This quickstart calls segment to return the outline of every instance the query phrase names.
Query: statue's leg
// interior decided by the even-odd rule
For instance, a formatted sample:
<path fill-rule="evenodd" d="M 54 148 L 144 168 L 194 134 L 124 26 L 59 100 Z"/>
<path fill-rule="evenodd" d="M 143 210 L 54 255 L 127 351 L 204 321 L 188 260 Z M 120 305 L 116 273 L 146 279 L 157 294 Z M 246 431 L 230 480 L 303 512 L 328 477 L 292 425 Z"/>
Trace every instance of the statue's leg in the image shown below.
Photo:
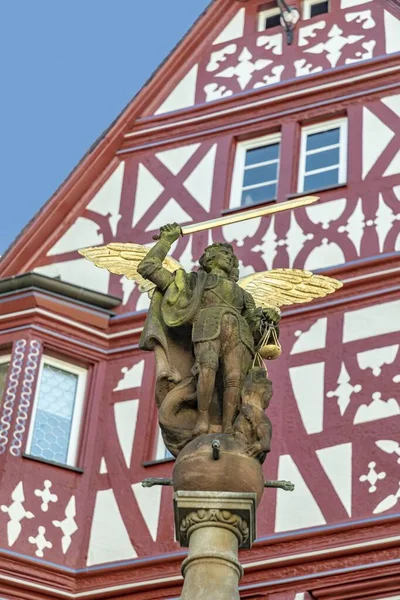
<path fill-rule="evenodd" d="M 229 351 L 223 358 L 224 382 L 222 432 L 227 433 L 233 433 L 233 423 L 238 411 L 242 384 L 249 369 L 251 364 L 251 355 L 248 349 L 243 343 L 239 342 L 236 346 Z"/>
<path fill-rule="evenodd" d="M 220 344 L 219 340 L 211 340 L 213 341 L 199 342 L 194 344 L 194 352 L 198 368 L 197 394 L 198 410 L 198 416 L 196 424 L 193 430 L 193 435 L 197 436 L 203 434 L 208 433 L 209 425 L 209 410 L 215 385 L 216 373 L 218 369 L 219 359 L 219 352 Z"/>

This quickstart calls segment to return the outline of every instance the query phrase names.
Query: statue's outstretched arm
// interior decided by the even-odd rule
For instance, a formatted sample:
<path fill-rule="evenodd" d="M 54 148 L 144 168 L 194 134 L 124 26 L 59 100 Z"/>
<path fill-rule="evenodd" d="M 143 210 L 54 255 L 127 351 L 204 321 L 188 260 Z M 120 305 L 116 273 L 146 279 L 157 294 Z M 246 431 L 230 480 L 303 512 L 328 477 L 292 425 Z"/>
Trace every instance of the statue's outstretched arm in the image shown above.
<path fill-rule="evenodd" d="M 164 260 L 171 248 L 173 242 L 181 236 L 181 229 L 179 225 L 175 223 L 161 227 L 160 232 L 159 239 L 155 245 L 151 248 L 143 260 L 139 264 L 137 270 L 141 276 L 153 282 L 159 289 L 164 290 L 170 285 L 174 278 L 173 274 L 162 266 Z"/>

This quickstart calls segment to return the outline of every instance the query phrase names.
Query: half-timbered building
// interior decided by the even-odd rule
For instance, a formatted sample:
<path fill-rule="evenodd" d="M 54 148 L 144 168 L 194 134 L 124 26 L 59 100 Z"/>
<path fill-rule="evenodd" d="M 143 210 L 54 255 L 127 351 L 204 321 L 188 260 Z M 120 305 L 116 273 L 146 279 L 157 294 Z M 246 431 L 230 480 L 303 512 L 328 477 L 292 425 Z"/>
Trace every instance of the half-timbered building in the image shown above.
<path fill-rule="evenodd" d="M 180 568 L 185 552 L 175 543 L 171 488 L 142 488 L 144 477 L 169 477 L 173 464 L 160 438 L 154 397 L 153 357 L 137 348 L 149 301 L 131 281 L 96 268 L 77 253 L 79 248 L 117 241 L 148 244 L 161 225 L 173 221 L 186 224 L 308 194 L 321 196 L 317 205 L 183 237 L 175 244 L 174 255 L 188 269 L 194 268 L 202 250 L 212 240 L 232 243 L 244 274 L 279 267 L 302 268 L 337 277 L 345 284 L 340 292 L 319 302 L 284 309 L 281 336 L 283 355 L 269 367 L 275 393 L 269 412 L 274 428 L 272 450 L 264 466 L 267 479 L 290 479 L 296 486 L 294 493 L 267 489 L 258 512 L 256 544 L 241 555 L 245 574 L 240 586 L 242 598 L 278 600 L 400 599 L 400 339 L 399 261 L 400 227 L 400 2 L 395 0 L 292 0 L 285 2 L 254 0 L 214 0 L 192 29 L 1 258 L 0 273 L 0 596 L 6 600 L 178 599 L 182 583 Z"/>

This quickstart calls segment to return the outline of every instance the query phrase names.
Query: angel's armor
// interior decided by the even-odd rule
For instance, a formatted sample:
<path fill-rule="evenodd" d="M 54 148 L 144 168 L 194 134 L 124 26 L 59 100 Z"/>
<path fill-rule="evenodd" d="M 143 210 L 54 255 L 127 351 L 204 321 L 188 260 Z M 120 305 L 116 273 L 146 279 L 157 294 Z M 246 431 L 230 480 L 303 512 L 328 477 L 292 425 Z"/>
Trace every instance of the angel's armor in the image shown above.
<path fill-rule="evenodd" d="M 230 431 L 239 407 L 240 390 L 254 354 L 255 337 L 259 332 L 259 319 L 254 301 L 251 295 L 226 277 L 210 272 L 187 273 L 181 269 L 173 274 L 162 266 L 162 262 L 170 248 L 170 244 L 162 239 L 149 251 L 138 267 L 138 272 L 145 278 L 155 283 L 158 289 L 167 295 L 167 304 L 179 303 L 180 290 L 197 290 L 199 294 L 196 310 L 186 314 L 186 321 L 178 320 L 178 325 L 192 325 L 191 335 L 196 362 L 194 370 L 198 373 L 197 390 L 197 398 L 199 414 L 197 433 L 204 433 L 208 431 L 208 415 L 218 372 L 222 385 L 222 431 Z M 188 302 L 196 303 L 196 299 L 189 296 Z"/>

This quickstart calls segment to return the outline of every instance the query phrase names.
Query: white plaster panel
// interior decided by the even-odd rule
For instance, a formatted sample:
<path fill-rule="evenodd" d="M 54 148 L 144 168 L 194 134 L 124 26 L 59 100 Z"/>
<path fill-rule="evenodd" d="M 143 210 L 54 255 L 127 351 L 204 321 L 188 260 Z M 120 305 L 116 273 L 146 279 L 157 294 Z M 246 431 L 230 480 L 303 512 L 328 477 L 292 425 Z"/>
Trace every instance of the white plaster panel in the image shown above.
<path fill-rule="evenodd" d="M 391 110 L 399 117 L 400 117 L 400 94 L 396 94 L 396 95 L 389 96 L 381 100 L 383 104 L 385 104 Z"/>
<path fill-rule="evenodd" d="M 90 537 L 87 561 L 88 566 L 104 563 L 130 559 L 138 557 L 131 542 L 114 496 L 113 490 L 110 489 L 97 492 Z"/>
<path fill-rule="evenodd" d="M 400 151 L 398 151 L 393 159 L 385 171 L 383 175 L 386 176 L 395 175 L 400 173 Z"/>
<path fill-rule="evenodd" d="M 314 248 L 306 259 L 304 268 L 307 270 L 313 270 L 321 268 L 325 268 L 336 265 L 342 264 L 346 262 L 345 256 L 339 245 L 334 242 L 329 242 L 327 238 L 324 238 L 321 245 Z"/>
<path fill-rule="evenodd" d="M 283 490 L 278 489 L 277 496 L 275 523 L 275 532 L 294 530 L 326 524 L 326 521 L 318 505 L 293 459 L 290 455 L 281 455 L 279 459 L 278 474 L 278 479 L 288 480 L 294 483 L 295 487 L 294 491 L 289 493 Z"/>
<path fill-rule="evenodd" d="M 166 224 L 166 223 L 177 222 L 181 224 L 189 222 L 193 220 L 190 216 L 178 203 L 175 199 L 171 198 L 164 206 L 161 210 L 146 228 L 146 231 L 158 230 L 162 226 Z"/>
<path fill-rule="evenodd" d="M 339 219 L 346 207 L 346 199 L 343 198 L 306 208 L 306 212 L 311 221 L 315 224 L 322 224 L 322 229 L 328 229 L 330 222 Z"/>
<path fill-rule="evenodd" d="M 136 308 L 137 311 L 148 310 L 151 301 L 147 293 L 141 293 L 137 303 Z"/>
<path fill-rule="evenodd" d="M 235 15 L 214 41 L 213 44 L 219 44 L 227 42 L 231 40 L 237 39 L 243 36 L 244 31 L 245 17 L 245 7 L 242 7 Z"/>
<path fill-rule="evenodd" d="M 121 369 L 122 377 L 113 391 L 118 391 L 137 387 L 141 387 L 145 363 L 144 359 L 130 367 L 132 368 L 124 367 Z"/>
<path fill-rule="evenodd" d="M 154 486 L 151 488 L 144 488 L 140 482 L 132 485 L 132 490 L 138 503 L 142 515 L 146 523 L 148 529 L 153 540 L 156 541 L 158 528 L 161 502 L 162 486 Z"/>
<path fill-rule="evenodd" d="M 324 387 L 324 380 L 325 364 L 321 362 L 289 368 L 289 372 L 294 395 L 304 427 L 307 434 L 320 433 L 323 429 Z"/>
<path fill-rule="evenodd" d="M 396 300 L 367 307 L 345 313 L 344 318 L 343 341 L 345 343 L 353 341 L 400 331 L 400 320 L 398 316 L 400 313 L 400 300 Z"/>
<path fill-rule="evenodd" d="M 93 267 L 93 264 L 84 258 L 75 260 L 71 260 L 35 268 L 34 271 L 50 277 L 59 277 L 61 280 L 106 294 L 108 294 L 110 274 L 107 270 Z"/>
<path fill-rule="evenodd" d="M 297 221 L 293 211 L 291 211 L 290 218 L 290 225 L 289 229 L 287 233 L 285 242 L 289 259 L 289 266 L 292 267 L 297 256 L 300 251 L 303 248 L 306 241 L 314 238 L 313 234 L 306 234 L 302 228 Z M 284 240 L 279 240 L 278 244 L 282 244 Z"/>
<path fill-rule="evenodd" d="M 47 253 L 47 256 L 52 256 L 78 250 L 83 247 L 101 245 L 104 241 L 103 235 L 99 232 L 99 228 L 98 224 L 84 217 L 78 217 L 74 224 L 63 234 Z"/>
<path fill-rule="evenodd" d="M 227 242 L 231 242 L 236 241 L 239 246 L 243 246 L 245 239 L 249 237 L 253 237 L 256 233 L 259 227 L 261 222 L 261 218 L 253 218 L 245 223 L 241 222 L 223 226 L 222 229 L 224 238 Z"/>
<path fill-rule="evenodd" d="M 400 51 L 400 20 L 390 13 L 384 9 L 385 40 L 386 44 L 386 53 L 389 54 L 394 53 Z"/>
<path fill-rule="evenodd" d="M 101 460 L 99 472 L 101 474 L 107 474 L 108 472 L 106 462 L 104 457 L 102 457 Z"/>
<path fill-rule="evenodd" d="M 352 512 L 352 443 L 342 444 L 322 449 L 316 451 L 317 456 L 327 476 L 332 484 L 348 515 L 351 516 Z"/>
<path fill-rule="evenodd" d="M 156 158 L 161 161 L 163 165 L 171 171 L 176 176 L 187 163 L 200 146 L 200 144 L 192 144 L 156 153 Z"/>
<path fill-rule="evenodd" d="M 296 335 L 298 338 L 292 347 L 291 354 L 297 354 L 313 350 L 324 348 L 326 343 L 327 323 L 327 318 L 323 317 L 314 322 L 307 331 L 296 331 Z"/>
<path fill-rule="evenodd" d="M 118 223 L 122 216 L 120 213 L 120 204 L 125 165 L 125 162 L 121 162 L 112 174 L 103 185 L 91 201 L 87 206 L 88 209 L 104 216 L 110 215 L 109 218 L 110 226 L 114 236 L 116 236 Z"/>
<path fill-rule="evenodd" d="M 392 228 L 394 221 L 399 220 L 400 218 L 400 213 L 395 214 L 390 206 L 386 204 L 383 198 L 382 194 L 379 194 L 379 205 L 376 213 L 376 217 L 374 221 L 376 230 L 378 236 L 380 252 L 383 252 L 385 241 L 387 236 L 389 232 Z M 400 151 L 398 155 L 399 159 L 399 173 L 400 171 Z"/>
<path fill-rule="evenodd" d="M 129 401 L 118 402 L 114 404 L 114 415 L 118 438 L 120 445 L 127 467 L 130 468 L 131 458 L 133 446 L 136 427 L 139 400 L 131 400 Z"/>
<path fill-rule="evenodd" d="M 394 136 L 394 132 L 388 127 L 376 116 L 368 109 L 364 106 L 363 110 L 362 161 L 363 159 L 362 177 L 364 179 Z"/>
<path fill-rule="evenodd" d="M 215 143 L 206 155 L 195 168 L 183 184 L 186 189 L 201 206 L 208 212 L 210 211 L 214 177 L 214 170 L 217 146 Z"/>
<path fill-rule="evenodd" d="M 277 236 L 275 232 L 275 215 L 273 215 L 270 220 L 268 228 L 266 232 L 262 238 L 262 243 L 255 246 L 252 249 L 253 252 L 261 251 L 262 257 L 266 265 L 267 269 L 272 269 L 274 260 L 276 256 L 277 252 Z M 252 222 L 253 220 L 249 221 Z M 225 232 L 224 235 L 225 238 Z"/>
<path fill-rule="evenodd" d="M 163 186 L 143 164 L 139 164 L 138 172 L 137 185 L 134 207 L 132 222 L 133 228 L 144 215 L 148 209 L 157 199 L 164 190 Z"/>
<path fill-rule="evenodd" d="M 162 114 L 182 109 L 193 106 L 195 103 L 195 98 L 198 70 L 198 64 L 195 64 L 190 70 L 182 79 L 161 105 L 155 112 L 156 115 Z"/>

